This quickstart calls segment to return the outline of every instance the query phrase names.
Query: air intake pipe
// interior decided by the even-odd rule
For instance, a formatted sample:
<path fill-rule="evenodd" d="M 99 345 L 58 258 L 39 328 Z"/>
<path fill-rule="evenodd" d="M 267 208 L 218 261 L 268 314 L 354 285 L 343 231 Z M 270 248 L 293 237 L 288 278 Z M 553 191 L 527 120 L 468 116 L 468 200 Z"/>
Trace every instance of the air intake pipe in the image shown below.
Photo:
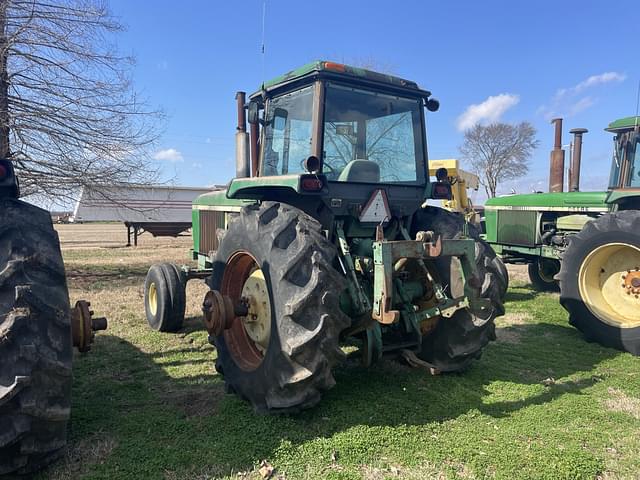
<path fill-rule="evenodd" d="M 245 109 L 246 93 L 239 90 L 236 95 L 238 122 L 236 134 L 236 178 L 244 178 L 249 176 L 249 134 L 247 133 L 246 122 L 246 111 Z"/>
<path fill-rule="evenodd" d="M 549 188 L 549 192 L 562 192 L 564 183 L 564 174 L 565 152 L 562 148 L 562 118 L 556 118 L 551 121 L 551 123 L 555 124 L 555 138 L 554 147 L 550 155 L 550 165 Z"/>
<path fill-rule="evenodd" d="M 569 191 L 579 191 L 581 161 L 582 139 L 583 134 L 588 132 L 588 130 L 584 128 L 576 128 L 569 131 L 574 135 L 573 152 L 569 174 Z"/>

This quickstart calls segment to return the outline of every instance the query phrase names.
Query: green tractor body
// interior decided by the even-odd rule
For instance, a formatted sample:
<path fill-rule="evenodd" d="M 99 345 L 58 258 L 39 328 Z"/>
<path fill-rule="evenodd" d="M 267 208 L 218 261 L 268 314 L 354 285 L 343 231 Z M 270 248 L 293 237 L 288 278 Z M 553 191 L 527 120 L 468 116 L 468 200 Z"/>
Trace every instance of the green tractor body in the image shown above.
<path fill-rule="evenodd" d="M 204 277 L 211 288 L 204 301 L 204 323 L 218 352 L 216 367 L 224 376 L 226 385 L 262 411 L 290 411 L 312 406 L 333 383 L 331 368 L 344 356 L 340 342 L 357 346 L 364 364 L 369 366 L 387 353 L 405 356 L 409 361 L 440 372 L 464 369 L 494 336 L 494 317 L 503 313 L 501 298 L 507 283 L 500 261 L 463 216 L 424 204 L 428 198 L 448 198 L 452 190 L 445 171 L 439 172 L 437 181 L 429 182 L 424 110 L 437 111 L 437 101 L 411 81 L 330 62 L 314 62 L 269 82 L 246 102 L 243 92 L 238 93 L 237 174 L 225 190 L 201 195 L 193 204 L 193 258 L 198 264 L 197 271 L 183 270 L 185 278 Z M 158 320 L 158 311 L 172 318 L 171 301 L 147 296 L 147 317 L 162 329 L 174 330 L 180 326 Z M 147 292 L 156 289 L 162 275 L 147 279 Z M 246 133 L 246 116 L 252 133 Z"/>
<path fill-rule="evenodd" d="M 569 312 L 571 323 L 580 329 L 589 340 L 640 354 L 640 272 L 640 232 L 640 136 L 638 128 L 639 117 L 627 117 L 611 123 L 606 130 L 614 134 L 614 149 L 608 191 L 586 192 L 576 191 L 512 195 L 489 199 L 485 205 L 486 239 L 506 263 L 528 264 L 530 278 L 534 286 L 542 290 L 560 290 L 561 302 Z M 579 146 L 578 157 L 571 167 L 579 170 Z M 570 179 L 570 184 L 579 181 Z"/>

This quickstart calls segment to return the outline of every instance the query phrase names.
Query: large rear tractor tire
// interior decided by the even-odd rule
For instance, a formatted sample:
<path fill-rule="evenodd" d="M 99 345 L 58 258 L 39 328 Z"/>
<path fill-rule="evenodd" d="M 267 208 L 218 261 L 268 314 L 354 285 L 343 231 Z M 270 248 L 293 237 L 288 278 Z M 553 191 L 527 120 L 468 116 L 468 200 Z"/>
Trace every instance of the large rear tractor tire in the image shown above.
<path fill-rule="evenodd" d="M 604 215 L 586 224 L 582 230 L 571 238 L 569 245 L 563 256 L 560 274 L 560 302 L 569 313 L 569 322 L 583 333 L 587 339 L 640 356 L 640 211 L 619 211 Z"/>
<path fill-rule="evenodd" d="M 64 268 L 58 239 L 48 212 L 24 202 L 12 199 L 1 199 L 0 204 L 0 475 L 10 473 L 24 474 L 36 471 L 60 456 L 66 443 L 70 409 L 72 370 L 72 344 L 69 301 Z"/>
<path fill-rule="evenodd" d="M 528 273 L 531 283 L 536 290 L 544 292 L 557 292 L 559 289 L 558 283 L 554 278 L 556 274 L 560 271 L 560 262 L 557 260 L 542 258 L 539 257 L 533 262 L 528 265 Z"/>
<path fill-rule="evenodd" d="M 345 285 L 344 277 L 332 266 L 337 253 L 335 247 L 324 237 L 320 224 L 302 211 L 282 203 L 264 202 L 259 206 L 247 206 L 231 223 L 217 250 L 211 280 L 211 287 L 238 304 L 243 297 L 249 307 L 247 316 L 233 318 L 231 326 L 215 338 L 218 355 L 216 369 L 223 374 L 227 388 L 249 401 L 258 412 L 293 412 L 317 405 L 323 392 L 335 384 L 331 369 L 344 356 L 339 346 L 339 333 L 349 324 L 349 320 L 339 308 L 339 297 Z"/>
<path fill-rule="evenodd" d="M 186 282 L 182 273 L 176 265 L 168 263 L 151 265 L 145 280 L 144 296 L 145 300 L 145 314 L 150 327 L 161 332 L 178 332 L 182 327 L 185 313 L 186 297 Z"/>
<path fill-rule="evenodd" d="M 458 310 L 450 319 L 441 318 L 433 331 L 423 338 L 422 349 L 418 357 L 434 366 L 440 371 L 447 372 L 463 370 L 475 359 L 480 357 L 483 348 L 492 340 L 496 339 L 494 321 L 495 317 L 505 314 L 502 299 L 508 281 L 496 259 L 496 254 L 486 242 L 480 239 L 478 231 L 473 225 L 468 225 L 469 236 L 476 240 L 476 264 L 481 284 L 481 296 L 491 300 L 491 307 L 484 311 L 473 311 L 469 309 Z M 413 238 L 418 231 L 429 229 L 444 240 L 460 238 L 463 232 L 464 221 L 461 216 L 436 207 L 428 207 L 416 213 L 411 230 Z M 451 257 L 443 257 L 435 260 L 440 282 L 446 286 L 446 293 L 454 298 L 464 295 L 464 285 L 460 272 L 460 264 L 458 259 Z"/>

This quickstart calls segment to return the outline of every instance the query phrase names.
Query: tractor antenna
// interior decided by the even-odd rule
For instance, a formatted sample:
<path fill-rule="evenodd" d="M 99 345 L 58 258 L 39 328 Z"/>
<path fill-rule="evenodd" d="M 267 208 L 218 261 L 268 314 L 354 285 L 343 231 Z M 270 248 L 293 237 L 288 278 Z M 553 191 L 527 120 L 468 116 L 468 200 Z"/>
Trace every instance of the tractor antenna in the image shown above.
<path fill-rule="evenodd" d="M 637 132 L 638 128 L 638 118 L 640 107 L 640 80 L 638 81 L 637 96 L 636 106 L 635 121 L 635 129 Z"/>
<path fill-rule="evenodd" d="M 266 11 L 266 7 L 267 1 L 265 0 L 263 1 L 262 18 L 262 41 L 261 45 L 262 67 L 262 83 L 264 87 L 265 80 L 265 29 Z"/>

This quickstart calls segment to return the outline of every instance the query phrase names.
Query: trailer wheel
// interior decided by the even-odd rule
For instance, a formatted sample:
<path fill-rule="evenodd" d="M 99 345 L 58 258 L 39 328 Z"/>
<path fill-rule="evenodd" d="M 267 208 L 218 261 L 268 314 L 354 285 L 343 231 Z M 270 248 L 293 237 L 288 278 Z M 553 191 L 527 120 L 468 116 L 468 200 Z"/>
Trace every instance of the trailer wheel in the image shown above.
<path fill-rule="evenodd" d="M 216 370 L 223 373 L 227 389 L 246 399 L 260 412 L 292 412 L 311 407 L 320 401 L 321 393 L 335 384 L 331 369 L 343 356 L 338 341 L 339 333 L 349 324 L 349 320 L 339 308 L 339 297 L 345 285 L 343 277 L 332 265 L 337 253 L 334 246 L 325 238 L 317 221 L 303 212 L 284 203 L 264 202 L 259 206 L 247 206 L 231 223 L 217 250 L 211 280 L 211 287 L 237 304 L 243 299 L 248 309 L 247 315 L 233 318 L 230 327 L 214 338 L 218 353 Z"/>
<path fill-rule="evenodd" d="M 583 333 L 587 340 L 597 342 L 603 345 L 627 351 L 635 355 L 640 355 L 640 211 L 620 211 L 604 215 L 586 224 L 582 231 L 571 237 L 569 245 L 563 256 L 560 278 L 560 302 L 569 313 L 569 322 Z"/>
<path fill-rule="evenodd" d="M 491 300 L 491 308 L 486 311 L 458 310 L 450 319 L 440 319 L 434 330 L 423 338 L 422 348 L 418 356 L 444 372 L 461 370 L 467 367 L 473 359 L 480 358 L 483 347 L 496 338 L 494 321 L 495 317 L 505 314 L 502 299 L 502 292 L 508 283 L 508 278 L 504 278 L 503 272 L 495 260 L 496 254 L 486 242 L 480 238 L 477 229 L 469 224 L 469 235 L 476 240 L 476 264 L 481 283 L 481 296 Z M 462 235 L 464 221 L 461 216 L 436 207 L 428 207 L 416 213 L 411 230 L 413 237 L 419 230 L 432 230 L 444 240 L 458 238 Z M 447 294 L 456 297 L 464 294 L 464 285 L 460 273 L 459 261 L 451 257 L 442 257 L 434 261 L 442 284 L 446 286 Z"/>
<path fill-rule="evenodd" d="M 25 474 L 36 471 L 60 456 L 66 443 L 71 403 L 72 344 L 69 301 L 64 268 L 58 239 L 48 212 L 19 200 L 1 199 L 0 204 L 0 476 L 9 473 Z"/>
<path fill-rule="evenodd" d="M 144 290 L 146 318 L 151 328 L 163 332 L 178 332 L 182 327 L 184 318 L 186 301 L 185 282 L 180 270 L 176 265 L 168 263 L 152 265 L 147 273 Z"/>
<path fill-rule="evenodd" d="M 552 259 L 538 258 L 532 263 L 528 264 L 528 273 L 531 283 L 536 290 L 545 292 L 550 291 L 558 291 L 559 289 L 558 283 L 554 278 L 556 274 L 560 271 L 560 262 Z"/>

